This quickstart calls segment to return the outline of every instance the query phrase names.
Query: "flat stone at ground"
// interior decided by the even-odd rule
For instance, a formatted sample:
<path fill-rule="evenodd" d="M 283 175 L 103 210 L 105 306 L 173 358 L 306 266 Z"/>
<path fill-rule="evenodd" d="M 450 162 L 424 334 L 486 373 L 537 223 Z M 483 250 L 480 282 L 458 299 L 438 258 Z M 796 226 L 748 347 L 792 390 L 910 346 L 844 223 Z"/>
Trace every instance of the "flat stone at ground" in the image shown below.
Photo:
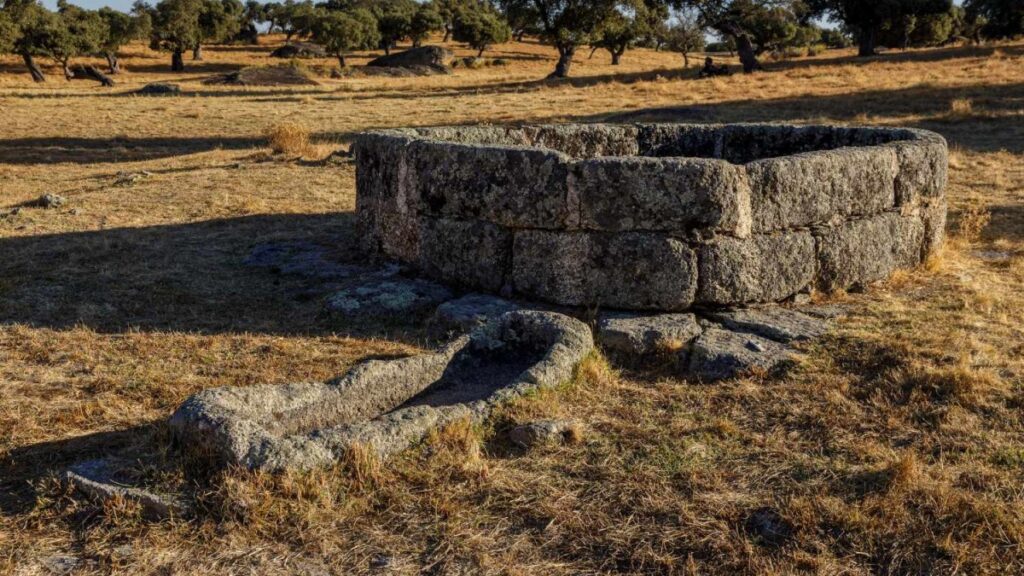
<path fill-rule="evenodd" d="M 176 516 L 182 516 L 188 514 L 188 506 L 175 497 L 120 483 L 116 478 L 118 466 L 124 464 L 112 459 L 95 459 L 76 464 L 65 472 L 65 480 L 80 492 L 93 499 L 104 501 L 116 498 L 138 503 L 146 516 L 155 519 L 160 519 Z"/>
<path fill-rule="evenodd" d="M 561 443 L 571 439 L 578 433 L 580 426 L 577 422 L 562 420 L 539 420 L 518 425 L 509 432 L 509 438 L 511 442 L 522 448 L 527 449 L 540 445 Z"/>
<path fill-rule="evenodd" d="M 482 294 L 470 294 L 442 304 L 435 311 L 432 322 L 435 328 L 443 331 L 462 332 L 467 332 L 493 318 L 508 312 L 520 309 L 520 306 L 510 301 L 498 297 Z"/>
<path fill-rule="evenodd" d="M 180 85 L 171 83 L 150 83 L 135 91 L 134 93 L 138 95 L 144 95 L 148 96 L 153 95 L 159 96 L 168 95 L 178 95 L 181 93 L 181 89 Z"/>
<path fill-rule="evenodd" d="M 726 379 L 741 375 L 754 369 L 770 372 L 780 367 L 789 360 L 791 349 L 780 343 L 752 334 L 740 333 L 709 326 L 693 343 L 687 370 L 687 376 L 701 380 L 710 381 Z"/>
<path fill-rule="evenodd" d="M 402 315 L 421 315 L 430 312 L 443 302 L 453 298 L 452 292 L 442 285 L 419 279 L 404 279 L 397 278 L 367 282 L 362 285 L 341 290 L 328 297 L 327 308 L 333 312 L 351 317 L 385 316 L 398 318 Z"/>
<path fill-rule="evenodd" d="M 292 275 L 323 280 L 334 280 L 348 278 L 356 274 L 367 271 L 365 267 L 343 264 L 332 261 L 325 247 L 306 241 L 265 242 L 256 245 L 243 263 L 247 266 L 270 269 L 281 274 Z"/>
<path fill-rule="evenodd" d="M 602 315 L 598 322 L 596 340 L 604 349 L 631 357 L 640 357 L 652 355 L 662 351 L 686 347 L 701 334 L 702 330 L 694 314 L 684 313 L 647 315 L 623 312 L 615 312 Z"/>
<path fill-rule="evenodd" d="M 811 316 L 786 308 L 774 306 L 765 308 L 743 309 L 707 313 L 708 317 L 733 331 L 746 332 L 784 343 L 807 340 L 823 336 L 830 328 L 830 322 L 818 317 Z"/>

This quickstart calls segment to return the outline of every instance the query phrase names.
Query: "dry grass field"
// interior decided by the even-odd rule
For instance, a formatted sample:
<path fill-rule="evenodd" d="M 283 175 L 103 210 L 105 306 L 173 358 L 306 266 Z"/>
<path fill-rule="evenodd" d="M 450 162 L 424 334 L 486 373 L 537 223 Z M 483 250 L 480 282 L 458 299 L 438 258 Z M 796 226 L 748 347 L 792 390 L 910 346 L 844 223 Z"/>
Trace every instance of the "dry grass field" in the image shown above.
<path fill-rule="evenodd" d="M 212 47 L 184 73 L 169 73 L 169 56 L 131 46 L 112 90 L 51 75 L 46 85 L 33 85 L 14 58 L 0 59 L 0 574 L 47 574 L 69 558 L 75 574 L 846 574 L 1024 574 L 1024 43 L 914 51 L 859 60 L 844 52 L 771 64 L 766 72 L 696 81 L 677 55 L 634 50 L 613 68 L 606 53 L 579 57 L 568 82 L 545 83 L 555 52 L 532 43 L 503 44 L 487 55 L 510 63 L 426 78 L 318 78 L 320 86 L 288 87 L 205 86 L 203 77 L 269 61 L 273 38 L 258 47 Z M 831 122 L 922 127 L 946 135 L 951 147 L 949 240 L 942 257 L 862 293 L 821 295 L 847 303 L 852 314 L 783 378 L 749 378 L 702 386 L 655 373 L 618 370 L 594 356 L 564 388 L 514 403 L 484 427 L 454 426 L 392 462 L 351 461 L 331 470 L 273 477 L 232 470 L 212 477 L 195 473 L 168 450 L 163 421 L 185 397 L 205 387 L 329 379 L 363 358 L 408 354 L 432 345 L 419 327 L 400 323 L 344 325 L 322 315 L 320 301 L 293 297 L 299 281 L 242 265 L 253 244 L 274 240 L 309 240 L 332 246 L 340 261 L 355 261 L 353 164 L 320 161 L 365 128 L 486 122 L 591 121 L 629 112 L 634 120 Z M 110 453 L 137 459 L 196 500 L 193 519 L 147 522 L 128 504 L 98 508 L 71 496 L 55 478 L 71 462 Z M 539 416 L 571 417 L 587 423 L 579 442 L 523 454 L 510 449 L 501 434 L 512 423 Z M 313 139 L 298 155 L 271 151 L 265 134 L 286 122 L 306 127 Z M 153 80 L 181 83 L 181 97 L 137 97 L 130 92 Z M 787 537 L 768 541 L 752 531 L 750 517 L 774 517 Z M 27 205 L 46 192 L 66 196 L 68 204 L 50 210 Z M 389 567 L 374 567 L 380 554 L 392 558 Z M 308 62 L 314 74 L 334 64 Z"/>

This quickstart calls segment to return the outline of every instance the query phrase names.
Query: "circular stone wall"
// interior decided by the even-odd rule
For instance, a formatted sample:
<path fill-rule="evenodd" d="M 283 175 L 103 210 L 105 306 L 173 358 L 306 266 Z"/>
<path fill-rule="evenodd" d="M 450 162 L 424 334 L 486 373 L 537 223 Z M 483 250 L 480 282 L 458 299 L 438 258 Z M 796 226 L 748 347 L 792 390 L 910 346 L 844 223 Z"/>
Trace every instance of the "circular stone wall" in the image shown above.
<path fill-rule="evenodd" d="M 353 147 L 357 164 L 357 211 L 361 237 L 370 250 L 412 265 L 431 277 L 471 289 L 543 300 L 551 303 L 643 310 L 683 310 L 695 305 L 727 305 L 779 301 L 813 288 L 831 292 L 887 278 L 896 269 L 916 266 L 942 242 L 946 214 L 947 146 L 941 135 L 914 129 L 770 125 L 585 125 L 447 127 L 380 131 L 360 134 Z"/>

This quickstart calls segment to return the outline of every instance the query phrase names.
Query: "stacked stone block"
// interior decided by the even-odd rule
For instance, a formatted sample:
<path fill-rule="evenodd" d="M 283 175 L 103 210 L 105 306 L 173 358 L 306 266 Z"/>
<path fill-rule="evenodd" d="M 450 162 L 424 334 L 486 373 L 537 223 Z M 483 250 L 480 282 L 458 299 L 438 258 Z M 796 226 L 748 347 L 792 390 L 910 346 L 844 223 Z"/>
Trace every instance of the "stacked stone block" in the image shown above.
<path fill-rule="evenodd" d="M 695 305 L 720 306 L 779 301 L 813 288 L 829 291 L 859 286 L 888 277 L 894 270 L 916 266 L 942 243 L 946 211 L 947 146 L 941 135 L 914 129 L 768 125 L 589 125 L 448 127 L 379 131 L 362 134 L 356 141 L 358 222 L 367 249 L 413 265 L 432 277 L 471 289 L 543 300 L 558 304 L 644 310 L 684 310 Z"/>

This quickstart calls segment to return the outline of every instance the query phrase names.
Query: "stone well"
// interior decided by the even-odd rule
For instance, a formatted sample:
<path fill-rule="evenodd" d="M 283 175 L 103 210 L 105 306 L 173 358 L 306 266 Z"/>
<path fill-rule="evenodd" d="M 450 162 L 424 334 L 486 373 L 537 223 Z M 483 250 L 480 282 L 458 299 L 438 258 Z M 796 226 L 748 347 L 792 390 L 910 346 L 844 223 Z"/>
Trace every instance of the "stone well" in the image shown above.
<path fill-rule="evenodd" d="M 697 306 L 721 306 L 780 301 L 814 288 L 827 291 L 855 287 L 886 278 L 896 269 L 916 266 L 942 242 L 946 215 L 947 145 L 941 135 L 914 129 L 775 125 L 587 124 L 514 127 L 479 126 L 390 130 L 361 133 L 353 148 L 357 163 L 357 210 L 361 236 L 370 250 L 411 265 L 430 276 L 464 288 L 540 300 L 562 305 L 677 311 Z"/>

